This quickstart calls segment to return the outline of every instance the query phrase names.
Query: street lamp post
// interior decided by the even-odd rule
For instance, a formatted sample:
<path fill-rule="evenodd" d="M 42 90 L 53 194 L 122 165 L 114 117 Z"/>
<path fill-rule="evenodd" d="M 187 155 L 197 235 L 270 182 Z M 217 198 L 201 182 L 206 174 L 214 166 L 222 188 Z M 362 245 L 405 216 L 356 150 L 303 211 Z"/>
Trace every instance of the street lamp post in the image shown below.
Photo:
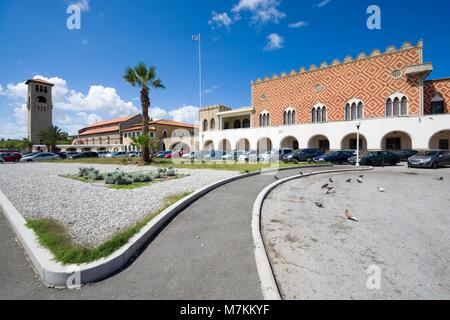
<path fill-rule="evenodd" d="M 357 139 L 356 162 L 356 166 L 359 167 L 360 165 L 360 131 L 361 123 L 359 120 L 356 125 L 357 131 Z"/>

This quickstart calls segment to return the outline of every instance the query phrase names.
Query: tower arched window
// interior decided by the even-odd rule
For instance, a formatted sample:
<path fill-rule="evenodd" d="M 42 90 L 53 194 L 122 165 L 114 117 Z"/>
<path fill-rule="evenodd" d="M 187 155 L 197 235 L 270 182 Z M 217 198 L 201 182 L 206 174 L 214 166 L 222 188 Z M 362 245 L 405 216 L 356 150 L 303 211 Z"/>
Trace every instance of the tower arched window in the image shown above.
<path fill-rule="evenodd" d="M 440 114 L 444 113 L 444 101 L 442 97 L 438 95 L 437 95 L 431 99 L 431 113 L 434 114 Z"/>
<path fill-rule="evenodd" d="M 267 111 L 260 113 L 260 127 L 266 127 L 270 126 L 270 115 Z"/>
<path fill-rule="evenodd" d="M 351 120 L 350 108 L 350 104 L 347 103 L 345 107 L 345 120 L 347 121 Z"/>
<path fill-rule="evenodd" d="M 294 125 L 296 124 L 296 112 L 294 109 L 291 114 L 291 124 Z"/>
<path fill-rule="evenodd" d="M 215 130 L 215 121 L 216 120 L 212 119 L 211 118 L 210 125 L 211 130 Z"/>
<path fill-rule="evenodd" d="M 401 109 L 400 107 L 401 114 L 402 116 L 406 116 L 408 113 L 408 104 L 407 99 L 406 97 L 402 97 L 401 102 Z"/>
<path fill-rule="evenodd" d="M 399 98 L 396 97 L 394 100 L 393 107 L 393 116 L 395 117 L 400 115 L 400 102 Z"/>
<path fill-rule="evenodd" d="M 241 128 L 241 121 L 239 120 L 235 120 L 234 123 L 234 129 L 238 129 Z"/>
<path fill-rule="evenodd" d="M 316 110 L 314 107 L 311 112 L 311 119 L 312 123 L 316 123 L 317 121 L 317 115 Z"/>
<path fill-rule="evenodd" d="M 317 115 L 316 118 L 318 123 L 322 122 L 322 111 L 321 107 L 318 107 L 316 111 Z"/>
<path fill-rule="evenodd" d="M 38 96 L 36 99 L 37 102 L 40 103 L 47 103 L 47 99 L 46 98 L 42 96 Z"/>
<path fill-rule="evenodd" d="M 357 119 L 363 119 L 364 117 L 364 106 L 362 102 L 360 102 L 358 103 L 357 112 Z"/>
<path fill-rule="evenodd" d="M 259 116 L 259 127 L 262 127 L 263 125 L 263 116 L 261 113 Z"/>
<path fill-rule="evenodd" d="M 351 106 L 351 120 L 353 120 L 357 119 L 357 108 L 356 103 L 353 103 Z"/>
<path fill-rule="evenodd" d="M 322 122 L 327 122 L 327 111 L 326 107 L 323 107 L 322 110 Z"/>
<path fill-rule="evenodd" d="M 391 99 L 389 97 L 386 103 L 386 117 L 392 117 L 393 113 L 393 103 Z"/>
<path fill-rule="evenodd" d="M 203 131 L 208 131 L 208 121 L 205 119 L 203 123 Z"/>

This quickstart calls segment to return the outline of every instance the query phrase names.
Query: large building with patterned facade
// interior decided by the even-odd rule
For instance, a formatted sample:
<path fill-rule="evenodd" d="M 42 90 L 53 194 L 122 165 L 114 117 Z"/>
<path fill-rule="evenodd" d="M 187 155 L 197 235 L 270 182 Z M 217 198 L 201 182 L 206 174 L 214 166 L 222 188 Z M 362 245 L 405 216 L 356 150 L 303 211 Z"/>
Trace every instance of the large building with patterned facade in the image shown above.
<path fill-rule="evenodd" d="M 348 56 L 342 61 L 338 60 L 307 68 L 257 80 L 252 82 L 252 107 L 234 110 L 225 106 L 214 106 L 202 109 L 200 113 L 200 143 L 204 149 L 228 150 L 249 149 L 258 150 L 283 147 L 296 148 L 305 148 L 310 147 L 335 150 L 356 148 L 356 126 L 360 124 L 361 136 L 361 146 L 362 150 L 399 149 L 449 149 L 450 131 L 450 116 L 449 112 L 450 92 L 450 78 L 434 80 L 428 79 L 434 69 L 432 63 L 425 61 L 423 53 L 423 41 L 415 45 L 406 42 L 398 49 L 392 45 L 383 52 L 374 49 L 370 54 L 361 53 L 355 58 Z"/>

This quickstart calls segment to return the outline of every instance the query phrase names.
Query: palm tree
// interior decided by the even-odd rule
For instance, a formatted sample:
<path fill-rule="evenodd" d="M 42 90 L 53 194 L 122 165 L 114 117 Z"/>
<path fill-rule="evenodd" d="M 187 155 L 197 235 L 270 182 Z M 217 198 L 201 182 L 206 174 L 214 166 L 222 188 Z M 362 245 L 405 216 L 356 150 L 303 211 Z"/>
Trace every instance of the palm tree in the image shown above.
<path fill-rule="evenodd" d="M 129 67 L 127 68 L 123 77 L 126 81 L 134 87 L 139 87 L 140 89 L 142 113 L 142 135 L 148 136 L 149 132 L 148 126 L 150 121 L 149 114 L 149 109 L 151 104 L 149 96 L 150 89 L 164 89 L 165 87 L 160 79 L 156 77 L 156 67 L 152 66 L 148 68 L 145 63 L 141 63 L 134 67 L 135 68 Z M 150 162 L 150 149 L 148 144 L 143 146 L 141 161 L 143 165 Z"/>
<path fill-rule="evenodd" d="M 61 130 L 58 126 L 55 126 L 51 125 L 48 129 L 40 131 L 39 133 L 39 137 L 48 148 L 49 152 L 53 152 L 56 148 L 56 146 L 57 142 L 63 139 L 67 134 Z"/>
<path fill-rule="evenodd" d="M 158 148 L 159 142 L 157 139 L 151 138 L 147 135 L 139 135 L 139 136 L 131 138 L 133 147 L 134 146 L 140 147 L 139 148 L 143 151 L 145 147 L 149 148 L 149 162 L 152 162 L 154 156 Z"/>

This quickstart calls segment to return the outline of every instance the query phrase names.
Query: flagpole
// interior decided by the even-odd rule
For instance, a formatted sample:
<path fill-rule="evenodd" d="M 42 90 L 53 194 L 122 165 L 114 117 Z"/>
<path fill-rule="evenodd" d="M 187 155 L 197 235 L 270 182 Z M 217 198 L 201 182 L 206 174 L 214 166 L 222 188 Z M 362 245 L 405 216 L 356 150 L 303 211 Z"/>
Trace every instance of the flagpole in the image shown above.
<path fill-rule="evenodd" d="M 199 104 L 200 110 L 202 107 L 202 65 L 201 46 L 201 35 L 199 32 L 198 36 L 198 40 L 199 46 L 198 45 L 199 51 Z"/>

